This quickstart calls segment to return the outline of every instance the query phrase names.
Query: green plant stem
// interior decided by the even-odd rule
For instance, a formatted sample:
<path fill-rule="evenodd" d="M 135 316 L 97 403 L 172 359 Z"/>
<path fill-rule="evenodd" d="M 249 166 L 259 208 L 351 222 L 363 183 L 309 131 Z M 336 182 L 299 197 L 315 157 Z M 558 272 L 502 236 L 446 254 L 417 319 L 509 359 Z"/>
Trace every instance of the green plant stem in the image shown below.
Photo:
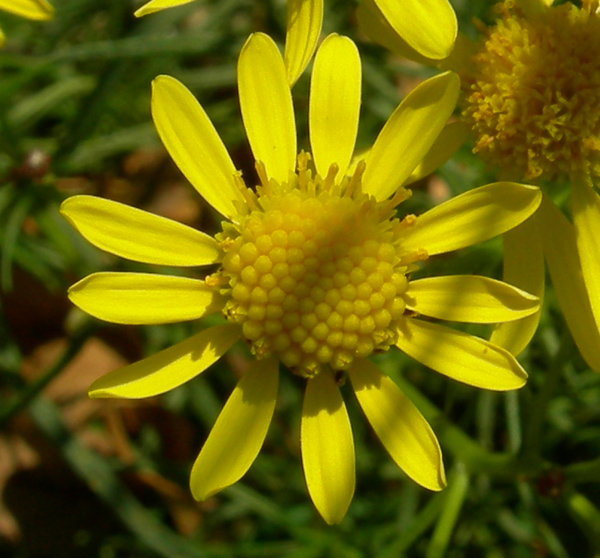
<path fill-rule="evenodd" d="M 29 405 L 56 376 L 62 371 L 77 354 L 85 343 L 96 329 L 96 324 L 89 322 L 74 333 L 70 339 L 69 344 L 57 361 L 35 380 L 27 384 L 25 388 L 0 410 L 0 429 L 4 428 L 14 416 Z"/>
<path fill-rule="evenodd" d="M 567 480 L 572 483 L 597 482 L 600 482 L 600 457 L 592 460 L 573 464 L 564 468 L 564 473 Z"/>
<path fill-rule="evenodd" d="M 523 441 L 522 461 L 534 464 L 539 463 L 541 459 L 542 443 L 543 438 L 542 431 L 546 418 L 548 406 L 558 386 L 565 365 L 572 355 L 573 345 L 569 332 L 565 329 L 561 338 L 559 346 L 550 366 L 543 385 L 539 392 L 535 395 L 528 418 Z"/>
<path fill-rule="evenodd" d="M 579 525 L 585 533 L 593 549 L 596 556 L 600 549 L 600 510 L 588 499 L 580 493 L 576 492 L 572 492 L 567 498 L 567 508 L 573 518 Z"/>
<path fill-rule="evenodd" d="M 21 233 L 21 228 L 35 201 L 34 197 L 31 193 L 27 193 L 21 197 L 18 197 L 6 220 L 4 233 L 0 239 L 2 251 L 0 258 L 0 287 L 5 291 L 10 291 L 12 288 L 12 264 L 18 240 Z"/>
<path fill-rule="evenodd" d="M 413 518 L 406 528 L 400 531 L 397 537 L 387 545 L 385 549 L 378 553 L 374 558 L 396 558 L 404 552 L 429 529 L 441 512 L 446 501 L 448 492 L 444 491 L 434 495 L 428 502 Z"/>
<path fill-rule="evenodd" d="M 510 453 L 517 454 L 521 447 L 522 443 L 522 423 L 520 415 L 519 396 L 517 391 L 509 391 L 504 394 L 504 398 L 506 417 L 506 421 L 508 437 L 508 446 Z"/>
<path fill-rule="evenodd" d="M 445 504 L 427 548 L 426 553 L 426 558 L 442 558 L 445 554 L 461 510 L 463 504 L 467 494 L 469 483 L 469 478 L 466 469 L 462 463 L 458 462 L 449 483 L 447 498 Z"/>

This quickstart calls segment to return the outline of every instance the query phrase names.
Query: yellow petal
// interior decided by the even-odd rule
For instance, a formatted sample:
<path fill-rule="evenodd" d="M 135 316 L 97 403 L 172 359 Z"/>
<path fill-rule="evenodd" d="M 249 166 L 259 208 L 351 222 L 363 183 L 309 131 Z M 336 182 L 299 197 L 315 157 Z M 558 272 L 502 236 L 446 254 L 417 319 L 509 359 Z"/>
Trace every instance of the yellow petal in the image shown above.
<path fill-rule="evenodd" d="M 537 222 L 537 211 L 528 219 L 513 229 L 505 233 L 503 237 L 504 255 L 504 281 L 522 289 L 540 298 L 540 308 L 528 317 L 499 325 L 493 332 L 490 338 L 491 342 L 504 348 L 516 356 L 520 354 L 531 340 L 537 328 L 541 313 L 541 304 L 544 293 L 544 280 L 545 272 L 542 247 Z"/>
<path fill-rule="evenodd" d="M 287 182 L 290 172 L 295 170 L 296 148 L 296 131 L 291 92 L 286 75 L 286 71 L 282 57 L 274 41 L 268 36 L 262 33 L 254 33 L 246 42 L 240 54 L 237 71 L 240 102 L 243 121 L 251 148 L 255 159 L 264 163 L 268 177 L 280 182 Z"/>
<path fill-rule="evenodd" d="M 238 214 L 234 201 L 244 203 L 244 199 L 234 179 L 237 172 L 225 147 L 208 116 L 189 90 L 177 80 L 169 76 L 161 75 L 152 81 L 152 96 L 151 107 L 154 123 L 162 142 L 176 164 L 188 180 L 207 202 L 223 215 L 231 219 Z"/>
<path fill-rule="evenodd" d="M 0 0 L 0 9 L 7 11 L 32 20 L 47 20 L 53 17 L 54 13 L 53 7 L 45 0 Z"/>
<path fill-rule="evenodd" d="M 429 150 L 423 157 L 421 161 L 413 171 L 404 184 L 405 186 L 425 177 L 434 171 L 449 159 L 468 138 L 470 131 L 465 122 L 461 121 L 455 121 L 446 125 Z"/>
<path fill-rule="evenodd" d="M 338 179 L 345 174 L 353 153 L 358 127 L 361 91 L 361 65 L 358 51 L 354 43 L 348 38 L 333 34 L 327 37 L 318 50 L 312 72 L 310 93 L 309 124 L 311 148 L 317 171 L 322 177 L 327 176 L 330 166 L 335 163 L 339 168 Z"/>
<path fill-rule="evenodd" d="M 544 252 L 548 268 L 560 307 L 576 344 L 582 356 L 590 367 L 600 373 L 600 335 L 592 312 L 591 305 L 585 285 L 577 248 L 575 232 L 573 227 L 551 200 L 544 196 L 542 204 L 537 215 Z"/>
<path fill-rule="evenodd" d="M 189 278 L 141 273 L 109 272 L 99 272 L 87 276 L 69 289 L 69 298 L 79 308 L 97 318 L 111 322 L 123 324 L 162 324 L 197 319 L 221 309 L 225 301 L 215 288 L 207 286 L 204 281 Z"/>
<path fill-rule="evenodd" d="M 177 387 L 197 376 L 220 358 L 240 336 L 240 329 L 237 325 L 228 324 L 210 328 L 156 354 L 105 375 L 94 382 L 89 388 L 89 397 L 96 398 L 119 397 L 134 399 L 149 397 L 161 394 Z"/>
<path fill-rule="evenodd" d="M 417 62 L 426 65 L 435 65 L 436 61 L 422 55 L 413 48 L 401 37 L 398 34 L 386 19 L 376 4 L 374 0 L 362 0 L 357 9 L 356 14 L 359 30 L 371 39 L 385 48 L 400 56 Z"/>
<path fill-rule="evenodd" d="M 217 243 L 212 237 L 174 221 L 116 202 L 92 196 L 79 195 L 70 197 L 62 203 L 60 210 L 62 214 L 77 231 L 94 245 L 101 249 L 127 259 L 150 264 L 176 266 L 192 266 L 212 264 L 220 260 L 221 254 Z"/>
<path fill-rule="evenodd" d="M 322 27 L 323 13 L 323 0 L 287 0 L 286 13 L 287 24 L 284 54 L 284 59 L 289 86 L 293 86 L 308 64 L 315 50 Z"/>
<path fill-rule="evenodd" d="M 135 17 L 140 17 L 160 11 L 164 9 L 183 5 L 191 2 L 195 0 L 152 0 L 147 3 L 134 12 Z"/>
<path fill-rule="evenodd" d="M 430 149 L 446 124 L 455 107 L 460 88 L 460 81 L 456 74 L 448 72 L 429 79 L 417 86 L 401 103 L 390 117 L 381 131 L 366 159 L 366 169 L 363 178 L 363 191 L 379 200 L 387 199 L 404 183 Z"/>
<path fill-rule="evenodd" d="M 583 276 L 591 306 L 598 329 L 600 329 L 600 197 L 592 187 L 574 180 L 572 186 L 571 195 L 572 211 L 577 245 Z"/>
<path fill-rule="evenodd" d="M 394 461 L 411 479 L 428 489 L 438 491 L 444 488 L 446 482 L 441 450 L 436 437 L 428 423 L 419 411 L 394 382 L 369 361 L 364 358 L 355 361 L 348 371 L 358 401 L 373 429 Z"/>
<path fill-rule="evenodd" d="M 462 276 L 442 276 L 410 281 L 406 292 L 408 309 L 423 315 L 445 320 L 472 323 L 496 323 L 514 320 L 533 314 L 539 307 L 538 298 L 503 282 L 480 276 L 464 275 Z"/>
<path fill-rule="evenodd" d="M 536 210 L 541 201 L 541 191 L 536 187 L 507 182 L 499 182 L 468 191 L 433 208 L 417 218 L 413 226 L 408 228 L 402 247 L 408 251 L 424 249 L 431 255 L 452 251 L 478 243 L 503 233 L 524 221 Z"/>
<path fill-rule="evenodd" d="M 452 50 L 457 33 L 457 21 L 456 16 L 448 0 L 374 0 L 384 16 L 397 33 L 413 48 L 424 56 L 438 60 L 447 57 Z"/>
<path fill-rule="evenodd" d="M 238 383 L 218 417 L 192 469 L 190 481 L 191 492 L 196 500 L 204 500 L 238 481 L 248 470 L 258 454 L 266 436 L 274 411 L 277 395 L 279 370 L 277 359 L 271 358 L 253 362 Z"/>
<path fill-rule="evenodd" d="M 303 404 L 301 426 L 301 448 L 304 473 L 310 495 L 317 509 L 327 523 L 331 525 L 341 522 L 345 515 L 353 496 L 355 484 L 355 458 L 353 441 L 349 418 L 341 395 L 330 371 L 325 371 L 308 380 Z"/>
<path fill-rule="evenodd" d="M 408 317 L 400 330 L 396 345 L 404 352 L 416 360 L 438 372 L 456 380 L 476 387 L 501 391 L 521 388 L 525 383 L 528 375 L 509 352 L 482 339 L 439 325 Z"/>

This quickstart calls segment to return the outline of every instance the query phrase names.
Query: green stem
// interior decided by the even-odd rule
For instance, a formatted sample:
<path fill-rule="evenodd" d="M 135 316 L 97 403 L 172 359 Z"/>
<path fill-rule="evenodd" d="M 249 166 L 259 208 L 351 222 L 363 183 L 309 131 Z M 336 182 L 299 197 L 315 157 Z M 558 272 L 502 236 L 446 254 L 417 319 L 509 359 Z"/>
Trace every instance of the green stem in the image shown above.
<path fill-rule="evenodd" d="M 537 463 L 541 460 L 543 433 L 543 429 L 547 414 L 548 406 L 558 386 L 565 365 L 572 355 L 573 345 L 569 332 L 565 328 L 558 348 L 547 373 L 545 377 L 545 381 L 541 389 L 536 395 L 532 403 L 524 435 L 523 451 L 521 458 L 524 462 Z"/>
<path fill-rule="evenodd" d="M 18 197 L 6 220 L 4 232 L 0 240 L 1 242 L 2 252 L 0 258 L 0 287 L 5 291 L 10 291 L 12 288 L 12 263 L 18 241 L 22 231 L 22 225 L 29 213 L 35 201 L 34 196 L 29 193 L 25 193 L 22 197 Z"/>
<path fill-rule="evenodd" d="M 6 405 L 0 411 L 0 430 L 4 428 L 14 416 L 29 405 L 42 391 L 69 363 L 77 354 L 96 328 L 96 324 L 90 322 L 75 332 L 71 338 L 69 344 L 65 350 L 55 363 L 46 370 L 43 374 L 33 381 L 26 385 L 26 387 Z"/>
<path fill-rule="evenodd" d="M 447 499 L 447 492 L 445 491 L 434 495 L 424 507 L 416 514 L 408 525 L 398 533 L 398 537 L 393 540 L 380 552 L 374 558 L 396 558 L 403 555 L 404 552 L 428 530 L 440 514 Z"/>
<path fill-rule="evenodd" d="M 451 478 L 449 485 L 447 497 L 444 508 L 428 545 L 426 553 L 426 558 L 443 558 L 449 543 L 461 510 L 463 504 L 467 494 L 469 482 L 469 477 L 465 467 L 462 463 L 458 462 Z"/>
<path fill-rule="evenodd" d="M 574 492 L 567 497 L 567 508 L 572 517 L 579 525 L 586 535 L 593 549 L 594 553 L 600 552 L 600 512 L 589 499 L 580 493 Z"/>
<path fill-rule="evenodd" d="M 568 466 L 563 470 L 566 478 L 570 482 L 575 483 L 596 482 L 600 482 L 600 457 L 592 460 L 578 463 Z"/>

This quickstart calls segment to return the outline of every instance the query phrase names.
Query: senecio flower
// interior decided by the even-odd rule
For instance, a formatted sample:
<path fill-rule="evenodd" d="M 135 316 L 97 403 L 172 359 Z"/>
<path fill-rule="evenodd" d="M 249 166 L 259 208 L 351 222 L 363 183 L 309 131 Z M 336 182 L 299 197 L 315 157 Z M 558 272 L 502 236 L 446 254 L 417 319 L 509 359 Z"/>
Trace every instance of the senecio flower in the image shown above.
<path fill-rule="evenodd" d="M 600 176 L 600 60 L 595 54 L 600 46 L 600 17 L 597 0 L 583 0 L 580 8 L 569 1 L 553 7 L 552 0 L 507 0 L 497 5 L 499 18 L 491 28 L 481 25 L 482 39 L 476 43 L 459 33 L 451 54 L 444 61 L 428 58 L 415 51 L 399 35 L 391 15 L 379 8 L 380 0 L 363 0 L 359 10 L 359 23 L 365 33 L 397 54 L 443 69 L 452 69 L 461 75 L 465 97 L 463 104 L 463 122 L 475 137 L 474 151 L 491 166 L 499 169 L 504 178 L 542 182 L 565 179 L 571 182 L 571 212 L 573 224 L 556 208 L 547 192 L 536 215 L 504 235 L 504 280 L 542 298 L 544 293 L 545 258 L 561 309 L 581 354 L 591 368 L 600 372 L 600 246 L 597 239 L 600 226 L 600 198 L 596 190 Z M 540 312 L 522 319 L 499 324 L 491 336 L 492 341 L 517 355 L 526 347 L 536 330 Z M 445 150 L 449 153 L 464 140 L 464 131 L 458 123 L 454 130 L 447 129 Z"/>
<path fill-rule="evenodd" d="M 535 218 L 514 231 L 505 252 L 508 257 L 505 263 L 512 283 L 541 296 L 543 292 L 543 251 L 562 311 L 581 354 L 592 369 L 600 372 L 600 245 L 597 238 L 600 227 L 600 198 L 596 190 L 600 176 L 600 60 L 595 54 L 600 47 L 600 17 L 597 0 L 583 0 L 580 7 L 568 2 L 555 6 L 548 0 L 513 0 L 498 4 L 499 18 L 493 27 L 482 29 L 485 35 L 481 45 L 463 74 L 465 83 L 469 85 L 463 113 L 476 138 L 474 151 L 492 166 L 500 167 L 505 177 L 545 182 L 556 180 L 570 181 L 572 225 L 554 205 L 548 191 Z M 527 341 L 535 329 L 531 326 L 528 333 L 517 321 L 500 327 L 500 336 L 492 339 L 506 347 L 519 345 L 517 338 Z"/>
<path fill-rule="evenodd" d="M 586 1 L 581 9 L 568 2 L 555 7 L 546 7 L 542 2 L 534 12 L 523 10 L 518 3 L 511 1 L 499 5 L 500 19 L 488 30 L 483 46 L 474 58 L 472 81 L 464 112 L 476 135 L 475 152 L 494 166 L 504 166 L 512 176 L 531 181 L 540 177 L 550 179 L 581 174 L 596 178 L 600 177 L 600 61 L 594 53 L 600 49 L 600 18 L 596 13 L 596 2 Z"/>
<path fill-rule="evenodd" d="M 53 16 L 54 11 L 51 5 L 45 0 L 0 0 L 0 9 L 32 20 L 48 20 Z M 0 28 L 0 47 L 4 44 L 5 37 Z"/>
<path fill-rule="evenodd" d="M 159 353 L 100 378 L 91 387 L 90 396 L 138 398 L 157 395 L 191 380 L 220 358 L 239 338 L 247 342 L 256 359 L 244 374 L 218 418 L 191 472 L 191 490 L 196 499 L 205 499 L 240 479 L 260 451 L 275 408 L 280 366 L 307 380 L 301 422 L 301 455 L 309 493 L 319 512 L 330 525 L 344 519 L 355 485 L 354 445 L 348 416 L 338 385 L 348 376 L 363 412 L 393 459 L 411 479 L 432 491 L 444 488 L 445 478 L 440 448 L 429 424 L 396 384 L 367 358 L 375 352 L 384 352 L 394 346 L 434 370 L 471 385 L 494 390 L 521 388 L 527 375 L 510 353 L 486 341 L 418 316 L 463 322 L 489 323 L 517 319 L 536 311 L 538 299 L 501 282 L 479 276 L 448 276 L 409 281 L 409 273 L 430 256 L 455 250 L 500 234 L 527 218 L 540 204 L 538 188 L 509 183 L 493 184 L 468 192 L 421 215 L 398 217 L 394 209 L 411 194 L 403 185 L 426 170 L 428 156 L 458 97 L 459 81 L 453 73 L 442 74 L 421 84 L 396 108 L 365 158 L 352 161 L 358 123 L 361 82 L 360 57 L 352 40 L 334 34 L 326 38 L 316 54 L 310 90 L 309 121 L 312 154 L 297 152 L 294 111 L 285 63 L 274 41 L 258 32 L 244 44 L 238 63 L 238 84 L 242 116 L 261 182 L 254 191 L 246 186 L 206 114 L 187 89 L 172 77 L 160 76 L 153 81 L 152 116 L 161 139 L 180 169 L 204 198 L 226 219 L 215 238 L 164 218 L 111 201 L 77 195 L 64 201 L 61 211 L 75 228 L 96 246 L 120 256 L 145 263 L 174 266 L 219 265 L 205 280 L 143 273 L 95 272 L 70 288 L 70 299 L 83 310 L 101 319 L 124 324 L 156 324 L 195 319 L 220 311 L 225 321 Z"/>

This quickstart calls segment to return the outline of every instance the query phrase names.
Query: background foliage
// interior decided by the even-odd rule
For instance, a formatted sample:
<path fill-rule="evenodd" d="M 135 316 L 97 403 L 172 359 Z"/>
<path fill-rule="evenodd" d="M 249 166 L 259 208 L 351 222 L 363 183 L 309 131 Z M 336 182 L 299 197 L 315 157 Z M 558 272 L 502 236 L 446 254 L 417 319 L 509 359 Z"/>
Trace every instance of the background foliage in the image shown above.
<path fill-rule="evenodd" d="M 70 194 L 91 193 L 141 207 L 212 232 L 218 229 L 218 216 L 191 189 L 160 146 L 149 117 L 150 81 L 161 72 L 185 82 L 202 103 L 245 176 L 253 177 L 252 158 L 243 133 L 236 96 L 235 67 L 238 53 L 248 34 L 261 29 L 282 43 L 286 29 L 284 0 L 202 0 L 137 20 L 131 15 L 139 3 L 120 0 L 55 0 L 56 18 L 42 25 L 0 13 L 7 41 L 0 60 L 0 554 L 17 558 L 102 557 L 376 557 L 577 557 L 600 556 L 600 379 L 579 358 L 550 289 L 538 334 L 521 359 L 531 376 L 528 385 L 516 394 L 479 391 L 442 378 L 393 350 L 377 363 L 406 390 L 428 418 L 441 439 L 450 487 L 435 495 L 413 484 L 393 465 L 366 424 L 349 389 L 346 395 L 357 447 L 357 492 L 346 519 L 337 527 L 326 527 L 308 500 L 299 459 L 299 418 L 303 381 L 283 373 L 276 415 L 262 452 L 244 480 L 204 503 L 194 503 L 186 486 L 191 463 L 247 361 L 248 353 L 242 345 L 197 379 L 164 396 L 148 401 L 88 401 L 85 394 L 89 382 L 111 369 L 171 345 L 219 318 L 184 324 L 138 328 L 99 323 L 74 310 L 64 295 L 69 284 L 93 271 L 151 269 L 100 253 L 78 236 L 57 213 L 58 204 Z M 433 70 L 394 57 L 357 33 L 354 2 L 327 0 L 324 33 L 335 31 L 355 38 L 363 59 L 363 99 L 358 147 L 369 145 L 401 97 Z M 407 211 L 419 212 L 448 197 L 495 179 L 465 146 L 449 163 L 415 186 Z M 432 261 L 426 272 L 501 275 L 501 243 L 499 239 Z M 455 0 L 461 30 L 475 37 L 474 16 L 491 22 L 491 1 Z M 308 148 L 306 135 L 308 74 L 294 88 L 301 147 Z"/>

